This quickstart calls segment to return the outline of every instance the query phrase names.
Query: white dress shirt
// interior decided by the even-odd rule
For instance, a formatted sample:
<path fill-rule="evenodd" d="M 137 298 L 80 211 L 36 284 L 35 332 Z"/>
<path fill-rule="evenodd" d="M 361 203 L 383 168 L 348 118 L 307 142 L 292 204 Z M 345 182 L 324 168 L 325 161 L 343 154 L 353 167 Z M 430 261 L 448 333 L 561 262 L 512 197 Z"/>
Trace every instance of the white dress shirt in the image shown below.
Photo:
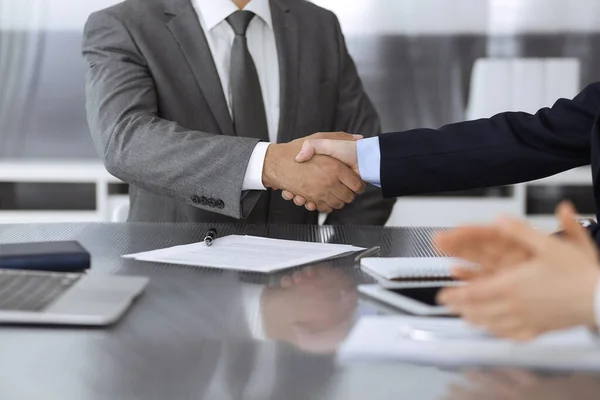
<path fill-rule="evenodd" d="M 246 34 L 249 51 L 254 61 L 257 71 L 264 101 L 270 142 L 276 142 L 279 127 L 280 101 L 279 63 L 270 7 L 269 0 L 253 0 L 243 9 L 256 14 L 248 27 Z M 226 18 L 240 9 L 230 0 L 193 0 L 193 4 L 204 32 L 218 72 L 230 113 L 232 116 L 230 78 L 230 56 L 235 34 Z M 269 144 L 260 142 L 255 148 L 251 156 L 244 178 L 242 190 L 265 190 L 262 180 L 262 174 L 266 152 Z"/>
<path fill-rule="evenodd" d="M 366 182 L 378 187 L 381 187 L 381 182 L 380 173 L 381 157 L 380 146 L 378 137 L 374 137 L 361 140 L 357 142 L 357 157 L 359 172 L 362 179 Z"/>

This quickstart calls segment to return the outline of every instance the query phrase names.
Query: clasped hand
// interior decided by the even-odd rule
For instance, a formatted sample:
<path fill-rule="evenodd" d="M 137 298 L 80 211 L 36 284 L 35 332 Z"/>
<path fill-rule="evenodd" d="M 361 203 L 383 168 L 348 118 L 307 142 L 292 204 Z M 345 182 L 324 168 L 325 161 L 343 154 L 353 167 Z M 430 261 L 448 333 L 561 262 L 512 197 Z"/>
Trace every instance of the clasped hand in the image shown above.
<path fill-rule="evenodd" d="M 356 148 L 355 141 L 363 137 L 359 135 L 353 135 L 342 132 L 334 133 L 319 133 L 289 143 L 272 145 L 268 147 L 263 170 L 263 183 L 267 187 L 283 191 L 282 196 L 288 200 L 294 199 L 295 203 L 300 206 L 304 205 L 310 211 L 316 210 L 327 213 L 331 212 L 335 209 L 340 209 L 355 200 L 356 194 L 362 193 L 366 187 L 359 175 L 356 163 L 349 162 L 338 154 L 334 148 L 341 144 L 349 149 Z"/>

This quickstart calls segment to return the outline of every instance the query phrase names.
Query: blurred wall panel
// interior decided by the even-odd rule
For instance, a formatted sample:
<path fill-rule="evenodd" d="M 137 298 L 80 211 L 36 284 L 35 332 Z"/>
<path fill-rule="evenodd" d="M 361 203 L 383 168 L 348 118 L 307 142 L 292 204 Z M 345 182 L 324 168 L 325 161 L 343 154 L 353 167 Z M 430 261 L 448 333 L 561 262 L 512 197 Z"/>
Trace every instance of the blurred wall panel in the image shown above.
<path fill-rule="evenodd" d="M 468 101 L 469 83 L 474 61 L 481 57 L 574 57 L 581 60 L 582 84 L 600 79 L 600 0 L 313 0 L 318 4 L 334 11 L 339 17 L 350 48 L 363 78 L 366 87 L 381 115 L 385 130 L 400 130 L 421 127 L 435 127 L 464 119 Z M 82 28 L 89 13 L 119 2 L 112 0 L 0 0 L 0 157 L 35 158 L 95 158 L 96 154 L 89 136 L 84 109 L 84 65 L 80 54 Z"/>
<path fill-rule="evenodd" d="M 351 52 L 356 62 L 367 90 L 380 113 L 385 131 L 411 129 L 419 127 L 436 127 L 465 119 L 470 79 L 474 61 L 483 57 L 518 58 L 539 57 L 573 57 L 581 60 L 581 86 L 600 79 L 600 2 L 595 0 L 361 0 L 350 2 L 344 0 L 312 0 L 317 4 L 332 10 L 338 15 Z"/>
<path fill-rule="evenodd" d="M 85 115 L 84 77 L 85 67 L 81 57 L 81 42 L 83 26 L 90 12 L 119 2 L 108 0 L 0 0 L 0 157 L 9 158 L 92 158 L 96 156 L 87 127 Z"/>

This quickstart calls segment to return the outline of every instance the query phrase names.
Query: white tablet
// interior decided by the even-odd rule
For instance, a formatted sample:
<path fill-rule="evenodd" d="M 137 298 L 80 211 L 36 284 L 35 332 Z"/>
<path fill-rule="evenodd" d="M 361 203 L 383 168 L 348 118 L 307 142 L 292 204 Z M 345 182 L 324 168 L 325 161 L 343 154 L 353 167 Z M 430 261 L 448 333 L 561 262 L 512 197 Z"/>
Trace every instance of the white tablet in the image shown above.
<path fill-rule="evenodd" d="M 439 291 L 446 286 L 442 285 L 414 287 L 394 288 L 385 288 L 377 284 L 370 284 L 366 285 L 358 285 L 358 291 L 379 301 L 389 305 L 393 306 L 411 314 L 426 316 L 452 315 L 450 311 L 445 307 L 437 305 L 436 298 Z"/>

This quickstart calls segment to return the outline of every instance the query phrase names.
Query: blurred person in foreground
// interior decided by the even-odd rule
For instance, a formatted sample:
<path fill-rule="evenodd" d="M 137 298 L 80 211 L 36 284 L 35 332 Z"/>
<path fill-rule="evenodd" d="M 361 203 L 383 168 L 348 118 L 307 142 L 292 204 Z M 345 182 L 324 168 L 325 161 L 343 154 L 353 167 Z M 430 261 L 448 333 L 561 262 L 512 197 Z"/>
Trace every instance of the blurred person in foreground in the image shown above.
<path fill-rule="evenodd" d="M 508 218 L 502 218 L 489 226 L 466 226 L 438 235 L 435 240 L 437 247 L 444 253 L 478 264 L 478 269 L 457 266 L 453 272 L 455 277 L 466 282 L 463 286 L 444 289 L 438 296 L 438 300 L 473 325 L 483 328 L 500 337 L 517 340 L 529 340 L 549 331 L 585 325 L 596 330 L 600 325 L 600 272 L 597 248 L 587 232 L 576 219 L 575 208 L 569 203 L 563 203 L 558 207 L 557 215 L 563 229 L 560 235 L 549 236 L 523 222 Z"/>

